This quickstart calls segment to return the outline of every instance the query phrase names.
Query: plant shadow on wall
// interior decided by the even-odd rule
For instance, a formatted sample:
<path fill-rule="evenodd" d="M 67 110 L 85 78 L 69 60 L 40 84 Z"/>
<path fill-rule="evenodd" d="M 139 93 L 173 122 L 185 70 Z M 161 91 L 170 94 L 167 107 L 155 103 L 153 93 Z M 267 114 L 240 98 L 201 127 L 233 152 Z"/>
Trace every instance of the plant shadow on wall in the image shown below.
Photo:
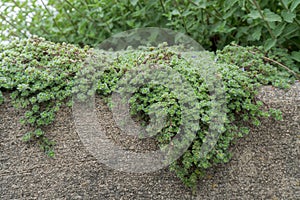
<path fill-rule="evenodd" d="M 221 163 L 226 163 L 231 159 L 230 144 L 248 133 L 251 126 L 260 126 L 260 117 L 273 117 L 280 121 L 282 112 L 275 109 L 263 107 L 263 103 L 255 98 L 259 87 L 263 85 L 271 85 L 287 89 L 295 80 L 294 74 L 274 63 L 264 59 L 266 56 L 262 47 L 243 47 L 231 45 L 226 47 L 215 55 L 211 53 L 211 57 L 217 56 L 217 71 L 223 82 L 226 95 L 227 116 L 224 124 L 225 130 L 219 137 L 215 146 L 206 156 L 199 159 L 199 152 L 207 134 L 209 126 L 212 121 L 210 114 L 212 107 L 208 86 L 199 73 L 199 67 L 194 66 L 170 48 L 162 46 L 158 47 L 145 48 L 135 51 L 128 51 L 117 58 L 113 64 L 108 66 L 104 73 L 99 74 L 96 91 L 101 97 L 109 97 L 114 91 L 118 82 L 125 73 L 134 68 L 137 63 L 168 65 L 186 79 L 191 86 L 198 100 L 197 105 L 200 111 L 199 116 L 199 123 L 200 129 L 186 152 L 176 161 L 169 166 L 188 187 L 195 188 L 198 178 L 204 175 L 206 169 Z M 29 127 L 31 131 L 24 134 L 23 140 L 27 142 L 38 142 L 46 153 L 50 156 L 54 156 L 54 143 L 48 140 L 43 129 L 54 121 L 56 112 L 64 105 L 72 106 L 71 96 L 77 93 L 75 80 L 77 72 L 84 67 L 83 61 L 89 56 L 93 56 L 93 50 L 87 47 L 83 49 L 70 44 L 63 43 L 61 44 L 50 42 L 42 38 L 34 37 L 28 39 L 14 39 L 9 44 L 1 46 L 0 52 L 0 90 L 9 92 L 13 105 L 17 108 L 27 109 L 20 123 Z M 136 115 L 145 123 L 149 123 L 150 108 L 153 103 L 160 103 L 164 108 L 168 123 L 164 126 L 156 137 L 157 142 L 161 145 L 168 144 L 177 133 L 182 122 L 180 104 L 172 92 L 167 88 L 160 85 L 145 84 L 136 91 L 130 98 L 131 114 Z M 285 60 L 271 50 L 268 55 L 270 58 L 277 57 Z M 80 97 L 83 101 L 90 95 L 89 88 L 82 88 L 86 90 L 86 95 Z M 0 93 L 1 102 L 5 103 L 1 91 Z"/>

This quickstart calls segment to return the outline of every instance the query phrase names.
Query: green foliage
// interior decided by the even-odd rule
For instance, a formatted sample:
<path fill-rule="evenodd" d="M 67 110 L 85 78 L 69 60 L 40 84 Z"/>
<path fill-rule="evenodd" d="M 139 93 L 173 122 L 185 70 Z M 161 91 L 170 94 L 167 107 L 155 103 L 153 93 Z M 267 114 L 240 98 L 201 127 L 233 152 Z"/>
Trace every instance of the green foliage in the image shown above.
<path fill-rule="evenodd" d="M 200 70 L 204 66 L 195 66 L 171 49 L 166 48 L 158 49 L 149 48 L 148 50 L 128 52 L 119 57 L 117 61 L 105 69 L 105 73 L 101 74 L 97 87 L 97 92 L 101 95 L 108 96 L 119 88 L 117 86 L 121 81 L 122 94 L 127 97 L 126 102 L 130 102 L 130 111 L 133 116 L 138 116 L 139 121 L 145 125 L 149 125 L 151 112 L 155 103 L 161 106 L 162 115 L 167 115 L 167 122 L 155 136 L 162 148 L 166 144 L 173 142 L 178 145 L 173 139 L 184 122 L 182 120 L 182 105 L 172 90 L 162 84 L 153 84 L 147 81 L 142 85 L 137 82 L 141 77 L 135 79 L 134 77 L 140 75 L 134 71 L 138 72 L 143 71 L 142 64 L 150 66 L 169 66 L 183 76 L 191 86 L 193 91 L 197 98 L 195 105 L 199 110 L 199 129 L 196 136 L 187 150 L 180 159 L 171 164 L 170 169 L 176 172 L 177 176 L 189 187 L 195 187 L 198 178 L 203 175 L 206 169 L 218 164 L 228 162 L 232 156 L 229 150 L 230 144 L 237 139 L 249 133 L 249 126 L 260 126 L 260 117 L 267 117 L 272 116 L 279 120 L 281 119 L 281 115 L 280 111 L 272 109 L 265 111 L 262 108 L 263 103 L 256 100 L 257 89 L 262 85 L 272 84 L 281 87 L 286 88 L 295 80 L 285 71 L 277 68 L 270 63 L 265 63 L 263 59 L 264 54 L 260 52 L 254 55 L 251 51 L 258 50 L 253 47 L 245 48 L 228 46 L 224 50 L 217 53 L 218 63 L 214 66 L 218 68 L 218 73 L 221 75 L 226 93 L 226 100 L 227 114 L 225 122 L 225 129 L 219 137 L 215 146 L 205 157 L 201 157 L 200 153 L 202 145 L 207 139 L 209 126 L 213 122 L 210 117 L 212 106 L 209 92 L 207 84 L 201 76 Z M 127 82 L 121 79 L 130 71 L 132 74 Z M 147 127 L 149 132 L 156 131 L 155 127 Z M 186 98 L 187 102 L 192 101 L 192 98 Z M 143 80 L 148 80 L 147 77 L 143 76 Z M 195 127 L 188 127 L 192 130 Z M 132 89 L 135 85 L 136 90 Z M 132 94 L 128 97 L 127 93 Z"/>
<path fill-rule="evenodd" d="M 226 96 L 225 100 L 226 114 L 224 127 L 215 127 L 222 132 L 212 150 L 203 158 L 200 154 L 201 148 L 209 133 L 209 128 L 213 123 L 213 105 L 208 85 L 201 72 L 205 64 L 193 65 L 173 48 L 168 48 L 163 46 L 129 50 L 101 65 L 95 60 L 97 65 L 93 65 L 92 59 L 87 67 L 82 62 L 87 59 L 96 57 L 100 52 L 83 49 L 67 44 L 56 44 L 37 37 L 24 40 L 12 40 L 9 44 L 1 46 L 0 53 L 0 91 L 9 90 L 14 107 L 27 109 L 21 122 L 32 129 L 22 137 L 24 141 L 36 140 L 50 157 L 54 155 L 53 147 L 54 143 L 47 138 L 43 129 L 54 121 L 56 112 L 64 105 L 73 105 L 69 98 L 72 94 L 77 95 L 79 100 L 84 101 L 96 91 L 100 95 L 109 97 L 111 93 L 117 90 L 119 85 L 123 86 L 122 94 L 129 99 L 131 115 L 138 117 L 139 122 L 147 126 L 148 131 L 154 134 L 161 148 L 173 141 L 175 146 L 179 146 L 178 150 L 185 145 L 185 140 L 174 140 L 183 125 L 189 137 L 197 130 L 189 147 L 179 159 L 172 163 L 170 167 L 187 186 L 194 187 L 198 178 L 204 174 L 205 170 L 215 165 L 228 162 L 232 156 L 229 150 L 230 144 L 238 138 L 249 133 L 249 126 L 260 124 L 260 118 L 272 116 L 280 120 L 282 115 L 277 109 L 263 110 L 263 103 L 256 100 L 255 95 L 259 86 L 267 84 L 271 84 L 286 88 L 294 79 L 282 69 L 278 69 L 271 63 L 264 62 L 262 53 L 254 47 L 245 48 L 229 46 L 217 52 L 218 61 L 214 64 L 217 70 L 216 78 L 221 79 Z M 152 77 L 143 76 L 144 64 L 155 70 L 157 66 L 168 67 L 182 76 L 190 85 L 189 90 L 178 90 L 185 93 L 187 97 L 179 99 L 175 89 L 169 88 L 162 82 L 138 82 L 142 80 L 147 80 Z M 156 117 L 166 116 L 166 123 L 158 130 L 156 126 L 149 126 L 152 114 Z M 167 73 L 158 73 L 164 78 L 177 80 L 177 76 L 166 77 Z M 176 82 L 177 88 L 188 88 Z M 159 113 L 152 113 L 155 105 Z M 188 116 L 187 122 L 182 119 L 183 115 Z M 197 121 L 196 125 L 188 123 L 192 120 Z M 92 88 L 90 83 L 94 81 L 96 88 Z M 125 75 L 129 75 L 129 79 L 122 79 Z M 186 112 L 183 106 L 191 108 Z M 104 59 L 105 53 L 99 57 Z M 196 100 L 192 99 L 192 96 L 196 96 Z M 214 57 L 213 52 L 209 55 Z M 100 68 L 105 66 L 104 70 Z"/>
<path fill-rule="evenodd" d="M 110 36 L 115 33 L 134 28 L 143 27 L 151 27 L 167 23 L 162 11 L 153 15 L 150 11 L 161 10 L 161 5 L 154 1 L 123 1 L 109 0 L 93 1 L 87 0 L 83 1 L 65 0 L 50 0 L 41 4 L 36 1 L 21 1 L 17 0 L 12 2 L 8 1 L 4 1 L 2 7 L 4 10 L 0 17 L 1 30 L 11 30 L 8 34 L 15 36 L 24 37 L 28 32 L 45 38 L 48 40 L 58 42 L 65 42 L 82 45 L 97 45 Z M 21 8 L 23 10 L 19 12 L 14 16 L 10 14 L 12 10 L 16 11 Z M 33 17 L 29 20 L 28 12 Z"/>
<path fill-rule="evenodd" d="M 246 46 L 253 45 L 264 46 L 264 50 L 268 50 L 275 46 L 288 49 L 296 55 L 299 51 L 300 20 L 299 17 L 300 8 L 298 0 L 263 0 L 259 1 L 255 0 L 228 0 L 222 1 L 214 0 L 210 1 L 184 0 L 121 1 L 111 0 L 92 1 L 88 0 L 83 1 L 73 0 L 50 0 L 46 3 L 39 3 L 35 0 L 31 1 L 18 0 L 14 1 L 4 0 L 1 6 L 3 11 L 0 15 L 1 31 L 11 30 L 7 34 L 18 36 L 25 36 L 29 33 L 44 37 L 49 40 L 57 42 L 66 42 L 83 45 L 97 45 L 113 34 L 133 28 L 148 27 L 164 27 L 183 32 L 189 35 L 206 48 L 220 49 L 234 40 L 241 45 Z M 11 14 L 13 9 L 16 13 L 15 15 Z M 31 20 L 28 16 L 32 16 Z M 296 60 L 300 59 L 295 57 Z"/>
<path fill-rule="evenodd" d="M 44 134 L 43 128 L 54 121 L 56 113 L 65 102 L 68 101 L 72 93 L 73 78 L 81 65 L 87 53 L 86 49 L 81 49 L 69 44 L 56 44 L 41 38 L 33 37 L 34 38 L 19 40 L 15 39 L 8 44 L 1 47 L 0 52 L 0 90 L 6 90 L 11 91 L 10 97 L 15 108 L 23 108 L 27 110 L 21 120 L 21 123 L 30 127 L 31 131 L 25 134 L 23 138 L 24 141 L 38 140 L 42 147 L 49 155 L 53 155 L 52 147 L 53 143 L 49 141 Z M 3 99 L 1 94 L 1 99 Z"/>
<path fill-rule="evenodd" d="M 280 49 L 275 49 L 266 55 L 264 52 L 263 47 L 244 47 L 238 46 L 232 45 L 234 46 L 226 46 L 222 51 L 217 51 L 217 55 L 220 62 L 224 63 L 237 65 L 243 69 L 246 74 L 247 72 L 249 77 L 264 85 L 274 85 L 274 86 L 287 89 L 294 80 L 300 76 L 296 73 L 296 77 L 290 72 L 281 66 L 277 65 L 269 59 L 263 59 L 266 58 L 272 58 L 279 62 L 288 63 L 290 68 L 299 73 L 299 70 L 293 60 L 288 57 L 286 52 Z"/>

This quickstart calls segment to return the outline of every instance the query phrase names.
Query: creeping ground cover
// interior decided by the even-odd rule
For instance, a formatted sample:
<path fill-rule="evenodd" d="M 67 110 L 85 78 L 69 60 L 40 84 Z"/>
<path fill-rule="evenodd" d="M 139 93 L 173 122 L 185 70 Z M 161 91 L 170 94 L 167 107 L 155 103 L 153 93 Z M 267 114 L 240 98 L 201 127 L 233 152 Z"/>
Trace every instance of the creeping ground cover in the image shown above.
<path fill-rule="evenodd" d="M 72 105 L 68 98 L 72 93 L 73 77 L 80 66 L 80 61 L 84 60 L 87 54 L 87 50 L 81 49 L 69 44 L 57 44 L 46 41 L 41 38 L 34 38 L 26 40 L 15 40 L 6 45 L 1 46 L 0 51 L 0 89 L 0 101 L 3 102 L 2 91 L 9 91 L 14 107 L 18 108 L 22 108 L 27 110 L 20 122 L 28 127 L 32 130 L 24 134 L 23 141 L 37 141 L 45 152 L 49 155 L 54 155 L 52 147 L 54 145 L 53 141 L 49 141 L 44 134 L 43 127 L 50 124 L 54 121 L 56 112 L 59 110 L 62 104 Z"/>
<path fill-rule="evenodd" d="M 162 45 L 158 47 L 145 47 L 138 50 L 129 50 L 115 58 L 103 71 L 96 72 L 96 94 L 108 99 L 116 91 L 118 84 L 127 73 L 134 71 L 138 72 L 142 65 L 168 67 L 180 74 L 189 84 L 190 88 L 197 100 L 193 103 L 197 108 L 198 113 L 194 113 L 191 108 L 191 115 L 195 117 L 198 127 L 194 138 L 188 148 L 179 159 L 171 163 L 170 168 L 188 187 L 194 187 L 198 179 L 204 174 L 206 169 L 218 164 L 227 162 L 231 159 L 230 144 L 248 133 L 251 126 L 259 126 L 261 117 L 273 117 L 280 121 L 281 115 L 279 110 L 263 107 L 263 103 L 255 98 L 259 87 L 263 85 L 273 85 L 277 87 L 286 88 L 295 81 L 297 75 L 293 74 L 285 67 L 281 66 L 271 58 L 285 59 L 270 52 L 266 54 L 261 47 L 242 47 L 234 45 L 227 46 L 222 50 L 209 54 L 215 59 L 216 75 L 222 81 L 225 94 L 224 105 L 226 112 L 224 127 L 213 148 L 203 157 L 199 155 L 201 148 L 209 131 L 210 124 L 214 122 L 211 116 L 213 104 L 207 83 L 201 74 L 201 70 L 204 66 L 193 64 L 172 48 Z M 24 134 L 23 141 L 28 142 L 38 142 L 43 150 L 50 156 L 54 156 L 55 150 L 54 141 L 48 140 L 43 129 L 54 121 L 56 112 L 64 105 L 72 106 L 72 95 L 78 93 L 79 89 L 75 80 L 79 72 L 83 69 L 89 70 L 89 66 L 84 64 L 84 60 L 93 55 L 94 51 L 87 47 L 81 48 L 65 43 L 60 44 L 47 41 L 43 38 L 33 37 L 29 39 L 16 39 L 0 47 L 0 103 L 6 103 L 1 92 L 8 92 L 15 108 L 22 108 L 26 110 L 20 122 L 28 127 L 30 131 Z M 158 132 L 154 137 L 161 148 L 175 137 L 183 123 L 182 118 L 183 112 L 181 103 L 173 90 L 158 83 L 145 83 L 132 92 L 129 87 L 124 92 L 131 92 L 128 101 L 130 105 L 130 114 L 137 118 L 138 122 L 146 126 L 150 123 L 151 109 L 154 104 L 160 104 L 167 123 L 163 124 Z M 156 127 L 148 126 L 148 130 L 157 131 Z M 84 101 L 86 97 L 84 95 L 79 97 Z M 86 96 L 94 93 L 87 91 Z M 185 126 L 192 129 L 193 127 Z"/>

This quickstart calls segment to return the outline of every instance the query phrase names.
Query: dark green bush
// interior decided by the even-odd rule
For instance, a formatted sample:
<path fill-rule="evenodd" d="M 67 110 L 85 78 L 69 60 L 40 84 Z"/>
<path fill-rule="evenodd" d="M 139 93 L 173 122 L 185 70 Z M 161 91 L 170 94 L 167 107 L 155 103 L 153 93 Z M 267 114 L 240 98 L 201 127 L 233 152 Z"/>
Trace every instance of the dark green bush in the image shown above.
<path fill-rule="evenodd" d="M 25 36 L 27 32 L 44 37 L 49 40 L 57 42 L 66 42 L 83 45 L 83 44 L 96 45 L 113 34 L 133 28 L 148 27 L 164 27 L 179 31 L 189 35 L 206 48 L 220 49 L 234 41 L 244 46 L 249 45 L 263 45 L 266 51 L 275 46 L 276 46 L 294 51 L 293 57 L 299 61 L 299 49 L 300 21 L 299 17 L 300 7 L 300 1 L 296 0 L 263 0 L 259 1 L 255 0 L 227 0 L 223 1 L 213 0 L 208 1 L 190 0 L 151 0 L 144 1 L 128 0 L 124 1 L 110 0 L 93 1 L 91 0 L 80 1 L 76 0 L 50 0 L 41 4 L 36 1 L 4 0 L 2 5 L 0 5 L 3 10 L 0 16 L 1 30 L 10 30 L 11 35 Z M 11 14 L 12 10 L 16 11 L 16 15 Z M 32 20 L 28 19 L 28 15 L 32 16 Z"/>

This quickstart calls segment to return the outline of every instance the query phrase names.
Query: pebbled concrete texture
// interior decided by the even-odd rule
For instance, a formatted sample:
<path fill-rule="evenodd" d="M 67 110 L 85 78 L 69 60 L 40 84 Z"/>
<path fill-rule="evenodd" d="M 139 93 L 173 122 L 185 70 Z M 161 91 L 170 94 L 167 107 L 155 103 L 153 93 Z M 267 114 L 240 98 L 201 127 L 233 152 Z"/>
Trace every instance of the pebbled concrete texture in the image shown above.
<path fill-rule="evenodd" d="M 56 122 L 47 128 L 47 135 L 57 142 L 55 149 L 56 153 L 55 158 L 49 158 L 42 153 L 36 144 L 27 144 L 21 141 L 22 136 L 28 128 L 20 125 L 19 120 L 22 115 L 23 110 L 16 110 L 8 103 L 0 106 L 0 199 L 144 199 L 273 199 L 300 199 L 300 102 L 300 83 L 298 82 L 287 92 L 269 86 L 263 88 L 257 98 L 265 102 L 269 106 L 282 109 L 283 115 L 283 121 L 276 121 L 272 119 L 263 119 L 260 127 L 253 127 L 248 135 L 238 140 L 231 148 L 233 155 L 231 162 L 210 169 L 205 177 L 199 181 L 197 193 L 193 195 L 189 189 L 184 186 L 174 174 L 165 169 L 150 173 L 142 174 L 126 173 L 113 170 L 97 161 L 86 149 L 75 130 L 71 108 L 64 108 L 58 113 Z M 97 99 L 99 121 L 104 123 L 112 136 L 119 134 L 110 112 L 100 99 Z"/>

